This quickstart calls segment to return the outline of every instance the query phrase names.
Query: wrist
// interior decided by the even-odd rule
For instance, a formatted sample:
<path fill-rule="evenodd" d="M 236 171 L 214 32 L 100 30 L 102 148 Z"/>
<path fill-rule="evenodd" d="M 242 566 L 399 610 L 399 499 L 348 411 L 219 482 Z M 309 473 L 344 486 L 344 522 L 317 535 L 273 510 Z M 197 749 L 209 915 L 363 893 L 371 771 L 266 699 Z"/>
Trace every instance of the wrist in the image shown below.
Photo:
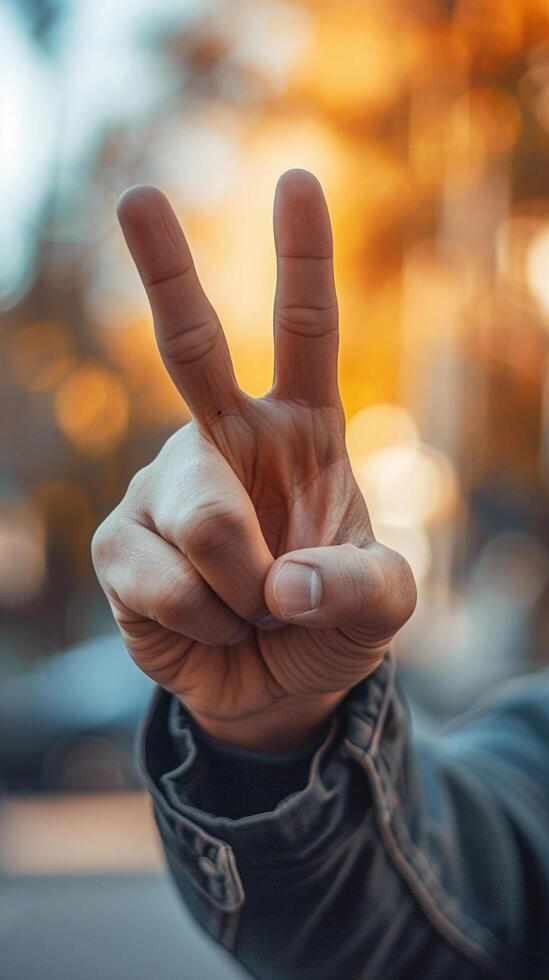
<path fill-rule="evenodd" d="M 231 746 L 277 754 L 287 753 L 304 747 L 314 741 L 345 696 L 346 691 L 342 691 L 323 695 L 314 699 L 279 702 L 267 710 L 239 718 L 222 719 L 203 716 L 196 713 L 184 702 L 185 708 L 202 731 L 211 738 Z"/>

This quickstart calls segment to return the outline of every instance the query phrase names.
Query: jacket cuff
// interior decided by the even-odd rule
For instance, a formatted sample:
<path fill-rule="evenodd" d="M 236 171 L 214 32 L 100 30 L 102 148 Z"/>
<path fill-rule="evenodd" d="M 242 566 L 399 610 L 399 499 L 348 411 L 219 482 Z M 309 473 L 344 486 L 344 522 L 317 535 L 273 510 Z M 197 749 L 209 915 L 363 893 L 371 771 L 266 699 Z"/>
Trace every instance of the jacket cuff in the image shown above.
<path fill-rule="evenodd" d="M 180 763 L 185 761 L 187 750 L 186 730 L 190 727 L 197 749 L 197 763 L 203 777 L 189 796 L 184 786 L 179 787 L 181 800 L 213 815 L 236 819 L 273 810 L 286 797 L 301 790 L 307 785 L 310 768 L 316 750 L 322 746 L 331 728 L 331 718 L 327 719 L 318 735 L 303 747 L 286 753 L 273 753 L 231 745 L 209 736 L 189 717 L 182 704 L 176 698 L 170 706 L 170 735 L 177 748 Z M 163 779 L 169 781 L 168 774 Z"/>
<path fill-rule="evenodd" d="M 223 911 L 234 911 L 242 906 L 244 895 L 240 872 L 246 877 L 248 894 L 255 879 L 260 883 L 266 869 L 293 878 L 318 863 L 329 850 L 336 846 L 347 824 L 346 809 L 356 793 L 357 770 L 348 761 L 356 752 L 377 752 L 392 690 L 394 667 L 392 656 L 388 655 L 376 671 L 349 691 L 330 720 L 328 729 L 317 747 L 307 746 L 313 752 L 308 760 L 305 785 L 279 800 L 271 810 L 234 818 L 219 812 L 217 808 L 225 790 L 216 786 L 196 736 L 196 727 L 180 701 L 161 689 L 157 689 L 142 729 L 139 764 L 145 784 L 152 797 L 157 821 L 169 855 L 182 865 L 202 893 Z M 368 785 L 361 774 L 360 783 L 364 818 L 373 803 Z M 266 753 L 254 753 L 254 764 L 272 766 L 272 758 L 265 760 Z M 388 759 L 382 770 L 391 794 L 391 765 Z"/>

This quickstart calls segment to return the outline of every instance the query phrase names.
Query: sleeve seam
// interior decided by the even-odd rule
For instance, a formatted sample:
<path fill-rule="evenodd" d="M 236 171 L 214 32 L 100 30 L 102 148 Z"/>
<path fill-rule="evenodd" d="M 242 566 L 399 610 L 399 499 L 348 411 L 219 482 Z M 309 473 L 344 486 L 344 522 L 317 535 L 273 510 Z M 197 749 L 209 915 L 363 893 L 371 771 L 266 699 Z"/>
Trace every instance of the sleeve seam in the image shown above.
<path fill-rule="evenodd" d="M 367 774 L 372 792 L 380 836 L 389 857 L 411 891 L 422 911 L 439 934 L 452 946 L 491 973 L 497 965 L 497 956 L 502 957 L 503 953 L 499 940 L 486 928 L 470 921 L 467 915 L 446 892 L 409 836 L 405 825 L 394 806 L 390 807 L 385 795 L 382 776 L 371 754 L 358 748 L 347 740 L 346 750 L 359 762 Z M 459 918 L 463 921 L 459 924 L 455 918 Z"/>

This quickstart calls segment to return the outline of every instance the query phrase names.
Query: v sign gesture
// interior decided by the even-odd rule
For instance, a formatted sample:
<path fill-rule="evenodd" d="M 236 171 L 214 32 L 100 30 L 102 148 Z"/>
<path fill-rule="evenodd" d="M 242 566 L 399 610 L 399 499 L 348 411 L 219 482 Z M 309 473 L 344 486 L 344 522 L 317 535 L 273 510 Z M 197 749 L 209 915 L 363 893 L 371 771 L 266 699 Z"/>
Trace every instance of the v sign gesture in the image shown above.
<path fill-rule="evenodd" d="M 403 557 L 375 542 L 365 504 L 352 473 L 344 442 L 344 418 L 337 385 L 338 314 L 333 272 L 330 220 L 321 187 L 310 173 L 295 170 L 282 175 L 275 195 L 274 224 L 278 271 L 274 313 L 275 371 L 273 388 L 263 398 L 251 399 L 237 386 L 223 329 L 199 282 L 184 235 L 165 197 L 154 188 L 138 187 L 126 192 L 118 206 L 121 225 L 150 300 L 158 346 L 167 370 L 192 412 L 193 420 L 170 439 L 155 461 L 135 476 L 123 501 L 99 528 L 92 547 L 95 566 L 131 656 L 146 673 L 181 698 L 198 723 L 212 735 L 235 744 L 282 751 L 307 741 L 352 686 L 377 667 L 392 637 L 413 612 L 416 593 L 411 572 Z"/>

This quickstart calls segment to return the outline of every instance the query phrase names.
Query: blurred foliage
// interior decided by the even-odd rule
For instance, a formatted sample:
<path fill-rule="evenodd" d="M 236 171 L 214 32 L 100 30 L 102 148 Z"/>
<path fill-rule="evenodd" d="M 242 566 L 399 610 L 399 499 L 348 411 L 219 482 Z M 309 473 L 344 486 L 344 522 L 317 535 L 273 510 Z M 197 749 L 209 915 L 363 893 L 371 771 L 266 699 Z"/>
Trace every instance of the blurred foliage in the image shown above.
<path fill-rule="evenodd" d="M 78 152 L 63 152 L 85 110 L 66 76 L 56 90 L 60 105 L 53 163 L 44 177 L 34 223 L 27 233 L 24 265 L 5 286 L 1 332 L 0 592 L 3 650 L 26 659 L 45 654 L 93 635 L 108 622 L 88 558 L 91 531 L 121 497 L 133 473 L 188 416 L 160 363 L 143 294 L 114 221 L 115 200 L 128 183 L 160 183 L 173 201 L 189 236 L 203 281 L 225 325 L 240 382 L 253 395 L 270 387 L 272 352 L 270 328 L 274 273 L 270 210 L 276 178 L 288 166 L 312 168 L 324 184 L 333 217 L 342 329 L 340 372 L 353 464 L 371 507 L 377 536 L 407 554 L 422 585 L 422 603 L 404 645 L 418 657 L 439 656 L 450 623 L 455 641 L 481 648 L 488 641 L 493 608 L 486 599 L 482 624 L 476 620 L 470 592 L 497 595 L 529 624 L 521 636 L 525 656 L 536 658 L 547 633 L 549 429 L 548 341 L 549 319 L 549 8 L 545 0 L 359 0 L 236 0 L 186 8 L 180 15 L 151 16 L 134 41 L 141 55 L 127 78 L 127 104 L 87 121 Z M 56 23 L 58 52 L 64 7 L 28 1 L 29 28 L 39 40 Z M 94 72 L 112 71 L 112 50 L 97 50 Z M 428 619 L 432 638 L 427 648 L 421 635 Z"/>

